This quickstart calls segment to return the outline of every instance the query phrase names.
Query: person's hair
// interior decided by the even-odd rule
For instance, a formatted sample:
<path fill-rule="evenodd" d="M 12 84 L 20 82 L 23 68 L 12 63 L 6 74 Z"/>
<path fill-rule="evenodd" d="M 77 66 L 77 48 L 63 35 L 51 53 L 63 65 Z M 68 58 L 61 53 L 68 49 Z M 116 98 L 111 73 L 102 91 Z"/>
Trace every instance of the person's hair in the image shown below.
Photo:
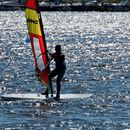
<path fill-rule="evenodd" d="M 60 52 L 61 50 L 61 45 L 56 45 L 55 48 L 56 51 Z"/>

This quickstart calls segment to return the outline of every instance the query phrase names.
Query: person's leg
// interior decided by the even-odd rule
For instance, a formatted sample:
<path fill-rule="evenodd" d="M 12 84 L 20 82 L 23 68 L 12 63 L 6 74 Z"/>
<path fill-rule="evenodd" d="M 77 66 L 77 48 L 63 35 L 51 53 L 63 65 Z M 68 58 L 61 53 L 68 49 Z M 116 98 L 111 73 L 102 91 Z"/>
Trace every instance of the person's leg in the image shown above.
<path fill-rule="evenodd" d="M 53 77 L 54 77 L 58 74 L 57 73 L 55 69 L 50 73 L 49 78 L 49 87 L 47 88 L 46 89 L 44 93 L 41 94 L 46 95 L 46 97 L 48 97 L 49 91 L 50 89 L 52 98 L 53 96 L 53 92 L 52 85 L 52 81 L 51 81 Z"/>
<path fill-rule="evenodd" d="M 51 92 L 51 96 L 53 97 L 53 93 L 52 84 L 52 78 L 54 78 L 57 74 L 57 72 L 55 68 L 50 74 L 49 77 L 49 88 Z"/>
<path fill-rule="evenodd" d="M 57 89 L 56 98 L 58 98 L 59 100 L 60 96 L 61 85 L 60 82 L 61 81 L 58 77 L 57 79 Z"/>
<path fill-rule="evenodd" d="M 60 83 L 62 78 L 63 78 L 65 72 L 65 68 L 64 70 L 61 70 L 63 71 L 59 73 L 57 79 L 57 91 L 56 98 L 58 98 L 59 100 L 60 96 L 61 84 L 62 83 Z"/>

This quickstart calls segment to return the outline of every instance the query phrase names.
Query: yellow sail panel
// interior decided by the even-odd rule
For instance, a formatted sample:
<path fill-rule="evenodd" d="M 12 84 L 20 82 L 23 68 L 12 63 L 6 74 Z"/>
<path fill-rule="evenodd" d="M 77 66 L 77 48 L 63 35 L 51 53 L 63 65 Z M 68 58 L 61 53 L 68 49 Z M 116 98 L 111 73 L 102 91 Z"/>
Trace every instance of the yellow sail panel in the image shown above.
<path fill-rule="evenodd" d="M 26 9 L 26 16 L 28 29 L 29 33 L 35 34 L 38 35 L 42 36 L 40 35 L 42 35 L 40 25 L 38 13 L 34 10 L 30 9 Z"/>

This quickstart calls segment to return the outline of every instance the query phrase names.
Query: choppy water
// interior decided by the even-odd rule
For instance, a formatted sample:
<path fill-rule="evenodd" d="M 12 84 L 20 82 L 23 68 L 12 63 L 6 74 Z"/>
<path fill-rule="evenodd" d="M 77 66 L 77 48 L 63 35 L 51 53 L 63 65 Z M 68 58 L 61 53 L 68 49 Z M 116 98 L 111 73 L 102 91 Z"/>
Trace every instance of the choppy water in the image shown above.
<path fill-rule="evenodd" d="M 66 57 L 67 71 L 62 83 L 62 93 L 93 93 L 92 97 L 81 100 L 82 99 L 70 100 L 66 100 L 62 103 L 54 102 L 40 104 L 35 102 L 26 101 L 0 102 L 0 130 L 45 130 L 43 129 L 51 130 L 123 130 L 130 129 L 130 25 L 129 20 L 130 12 L 115 12 L 117 13 L 104 12 L 42 12 L 42 16 L 44 24 L 45 31 L 48 49 L 52 52 L 56 44 L 61 44 Z M 20 93 L 33 92 L 42 90 L 42 86 L 34 75 L 34 64 L 30 44 L 26 42 L 27 35 L 27 31 L 24 12 L 17 11 L 15 12 L 0 12 L 0 86 L 0 93 Z M 55 82 L 54 84 L 54 90 L 55 88 Z"/>

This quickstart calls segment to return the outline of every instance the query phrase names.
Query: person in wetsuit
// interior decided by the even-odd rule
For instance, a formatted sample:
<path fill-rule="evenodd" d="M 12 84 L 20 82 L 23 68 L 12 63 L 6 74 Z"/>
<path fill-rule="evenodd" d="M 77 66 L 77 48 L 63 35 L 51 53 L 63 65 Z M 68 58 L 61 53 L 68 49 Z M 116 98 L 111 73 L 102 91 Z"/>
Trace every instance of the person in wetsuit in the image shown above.
<path fill-rule="evenodd" d="M 49 53 L 52 59 L 54 59 L 55 63 L 55 69 L 51 71 L 51 73 L 49 75 L 49 87 L 51 91 L 51 95 L 53 96 L 52 81 L 52 77 L 53 79 L 56 75 L 57 77 L 57 81 L 56 79 L 57 86 L 57 90 L 56 97 L 53 98 L 57 99 L 61 98 L 60 97 L 61 83 L 60 83 L 65 73 L 66 67 L 65 60 L 65 56 L 62 52 L 61 50 L 61 46 L 60 45 L 56 45 L 55 48 L 55 52 L 51 54 L 52 53 Z M 45 95 L 48 96 L 48 91 L 50 90 L 46 90 Z"/>

